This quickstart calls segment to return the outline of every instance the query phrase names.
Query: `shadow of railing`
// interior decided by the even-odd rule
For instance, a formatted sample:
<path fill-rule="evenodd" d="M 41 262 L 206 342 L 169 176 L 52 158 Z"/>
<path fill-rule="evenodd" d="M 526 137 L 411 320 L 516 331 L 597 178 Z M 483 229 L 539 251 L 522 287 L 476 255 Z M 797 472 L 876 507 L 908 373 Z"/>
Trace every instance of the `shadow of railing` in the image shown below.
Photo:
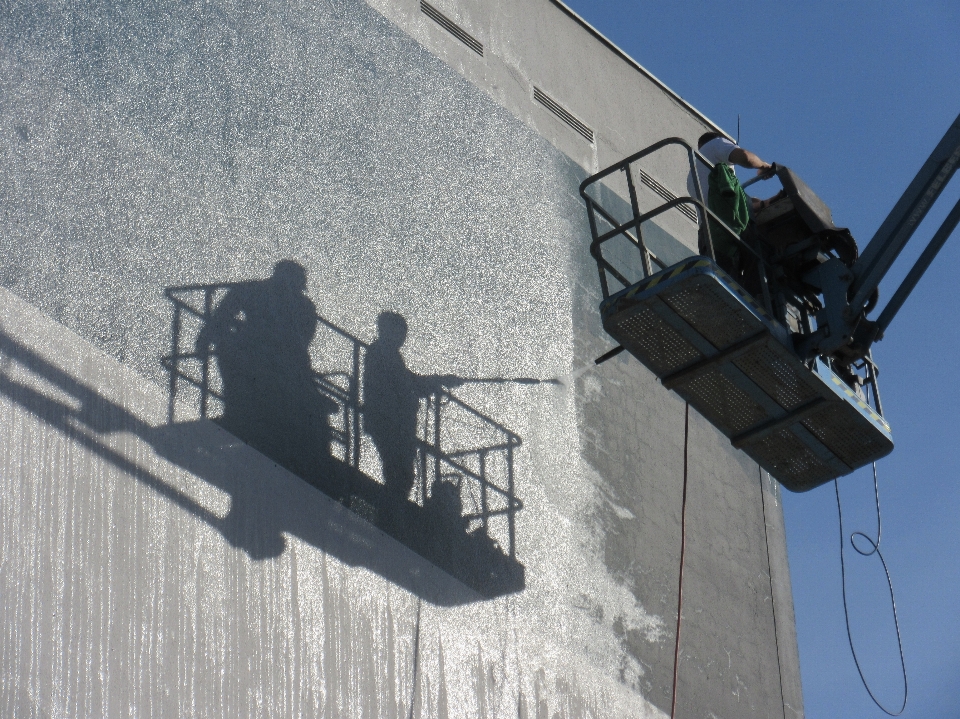
<path fill-rule="evenodd" d="M 522 438 L 451 392 L 449 384 L 518 382 L 532 384 L 540 380 L 499 378 L 422 377 L 401 369 L 431 390 L 421 396 L 415 444 L 415 484 L 408 496 L 400 496 L 384 482 L 376 480 L 378 449 L 385 466 L 388 459 L 364 432 L 364 393 L 373 391 L 362 386 L 368 344 L 317 314 L 315 335 L 312 339 L 311 354 L 328 369 L 320 372 L 309 367 L 314 388 L 322 398 L 327 416 L 324 427 L 317 431 L 316 441 L 328 445 L 309 458 L 293 456 L 246 426 L 222 420 L 231 400 L 220 371 L 217 346 L 197 340 L 216 321 L 217 309 L 230 293 L 248 291 L 252 283 L 221 283 L 170 288 L 165 292 L 173 311 L 170 351 L 162 360 L 169 377 L 168 422 L 173 425 L 194 419 L 213 419 L 278 463 L 487 598 L 521 590 L 524 586 L 524 567 L 516 558 L 516 516 L 524 504 L 515 496 L 514 457 Z M 379 398 L 367 396 L 367 408 Z M 317 464 L 316 473 L 308 467 Z"/>

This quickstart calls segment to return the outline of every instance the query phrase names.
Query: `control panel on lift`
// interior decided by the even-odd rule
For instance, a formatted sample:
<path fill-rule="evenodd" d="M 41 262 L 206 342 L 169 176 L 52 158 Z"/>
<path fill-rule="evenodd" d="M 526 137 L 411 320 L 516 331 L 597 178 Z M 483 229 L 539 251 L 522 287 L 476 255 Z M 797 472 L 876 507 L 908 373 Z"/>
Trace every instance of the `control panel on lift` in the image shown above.
<path fill-rule="evenodd" d="M 784 193 L 755 217 L 748 230 L 739 236 L 708 208 L 695 170 L 697 161 L 711 165 L 681 138 L 665 139 L 586 179 L 581 186 L 592 234 L 591 253 L 597 262 L 603 299 L 600 308 L 604 329 L 620 345 L 598 363 L 625 349 L 787 488 L 804 492 L 885 456 L 894 449 L 890 428 L 883 418 L 875 367 L 869 350 L 960 219 L 960 203 L 953 209 L 918 263 L 877 321 L 865 318 L 877 303 L 877 284 L 960 162 L 960 121 L 959 117 L 910 187 L 893 211 L 910 221 L 885 222 L 861 259 L 850 231 L 835 226 L 828 206 L 788 167 L 775 168 Z M 677 197 L 642 213 L 635 182 L 645 178 L 638 162 L 670 146 L 680 146 L 686 153 L 695 196 Z M 660 215 L 682 208 L 696 220 L 700 254 L 667 267 L 646 244 L 644 230 Z M 723 233 L 749 261 L 741 263 L 735 278 L 715 260 L 714 246 Z M 600 186 L 614 178 L 626 179 L 625 194 Z M 605 252 L 612 242 L 625 243 L 635 257 L 625 257 L 623 251 Z"/>

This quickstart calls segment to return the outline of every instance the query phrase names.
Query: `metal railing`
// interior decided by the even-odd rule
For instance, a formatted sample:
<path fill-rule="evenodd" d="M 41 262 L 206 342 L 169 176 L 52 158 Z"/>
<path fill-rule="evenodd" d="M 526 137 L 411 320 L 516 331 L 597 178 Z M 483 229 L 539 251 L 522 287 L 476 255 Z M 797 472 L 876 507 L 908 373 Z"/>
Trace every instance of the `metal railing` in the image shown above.
<path fill-rule="evenodd" d="M 597 263 L 604 300 L 610 296 L 607 274 L 611 275 L 626 288 L 638 281 L 625 277 L 603 254 L 603 244 L 622 236 L 641 253 L 642 280 L 654 273 L 653 264 L 664 270 L 667 266 L 646 246 L 641 225 L 672 209 L 691 208 L 697 219 L 699 251 L 716 261 L 715 244 L 710 221 L 728 235 L 737 246 L 756 258 L 764 302 L 769 310 L 771 304 L 767 278 L 769 265 L 757 250 L 745 241 L 731 228 L 707 207 L 696 166 L 698 160 L 711 170 L 713 165 L 682 138 L 674 137 L 664 139 L 647 147 L 586 179 L 580 185 L 580 193 L 586 203 L 592 240 L 590 250 Z M 681 146 L 686 152 L 695 197 L 681 196 L 666 202 L 646 212 L 641 212 L 636 187 L 635 177 L 644 172 L 638 167 L 634 169 L 633 164 L 668 146 Z M 621 171 L 625 175 L 632 218 L 624 222 L 618 221 L 612 212 L 604 208 L 596 198 L 589 193 L 591 187 Z M 600 222 L 610 226 L 609 230 L 601 232 Z"/>

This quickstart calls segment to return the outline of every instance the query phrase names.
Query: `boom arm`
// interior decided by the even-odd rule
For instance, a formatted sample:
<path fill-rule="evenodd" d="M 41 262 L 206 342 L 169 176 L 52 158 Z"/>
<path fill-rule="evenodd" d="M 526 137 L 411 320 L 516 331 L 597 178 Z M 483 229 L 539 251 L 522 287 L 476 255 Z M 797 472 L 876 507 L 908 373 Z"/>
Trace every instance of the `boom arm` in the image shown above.
<path fill-rule="evenodd" d="M 868 300 L 952 177 L 960 164 L 960 116 L 958 116 L 877 231 L 852 269 L 854 278 L 850 288 L 853 295 L 849 308 L 851 317 L 859 316 Z M 888 324 L 960 220 L 960 203 L 958 203 L 936 234 L 918 261 L 881 315 Z"/>
<path fill-rule="evenodd" d="M 878 337 L 882 337 L 884 331 L 934 259 L 960 221 L 960 201 L 958 201 L 934 236 L 902 283 L 879 316 L 876 322 Z"/>
<path fill-rule="evenodd" d="M 960 221 L 960 201 L 949 213 L 875 322 L 865 318 L 867 305 L 879 284 L 960 166 L 960 116 L 958 116 L 879 228 L 858 260 L 847 270 L 840 262 L 833 260 L 820 265 L 804 277 L 805 281 L 822 291 L 825 309 L 817 316 L 818 327 L 812 334 L 806 335 L 798 347 L 804 357 L 831 356 L 842 365 L 849 365 L 867 356 L 873 342 L 882 337 L 885 330 Z"/>

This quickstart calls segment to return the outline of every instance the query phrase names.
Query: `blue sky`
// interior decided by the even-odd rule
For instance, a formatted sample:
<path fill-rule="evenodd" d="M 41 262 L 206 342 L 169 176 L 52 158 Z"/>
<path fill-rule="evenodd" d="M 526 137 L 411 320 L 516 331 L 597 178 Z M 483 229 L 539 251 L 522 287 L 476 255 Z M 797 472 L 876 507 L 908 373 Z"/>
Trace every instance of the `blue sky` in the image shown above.
<path fill-rule="evenodd" d="M 960 110 L 960 2 L 686 2 L 658 3 L 622 0 L 566 0 L 573 9 L 693 105 L 734 135 L 741 114 L 741 144 L 767 160 L 791 166 L 831 207 L 837 225 L 850 227 L 862 249 Z M 881 547 L 893 576 L 909 681 L 909 701 L 903 717 L 960 717 L 960 481 L 960 430 L 954 416 L 960 401 L 959 277 L 960 231 L 951 239 L 876 348 L 885 413 L 892 426 L 897 449 L 878 464 L 884 527 Z M 832 484 L 802 495 L 783 493 L 807 719 L 882 717 L 862 687 L 847 644 L 841 599 L 837 510 Z M 885 580 L 879 562 L 846 551 L 851 620 L 863 668 L 879 699 L 895 709 L 901 703 L 902 682 Z M 875 532 L 871 474 L 864 470 L 840 481 L 846 529 Z M 956 177 L 881 288 L 881 306 L 960 193 L 960 177 Z"/>

